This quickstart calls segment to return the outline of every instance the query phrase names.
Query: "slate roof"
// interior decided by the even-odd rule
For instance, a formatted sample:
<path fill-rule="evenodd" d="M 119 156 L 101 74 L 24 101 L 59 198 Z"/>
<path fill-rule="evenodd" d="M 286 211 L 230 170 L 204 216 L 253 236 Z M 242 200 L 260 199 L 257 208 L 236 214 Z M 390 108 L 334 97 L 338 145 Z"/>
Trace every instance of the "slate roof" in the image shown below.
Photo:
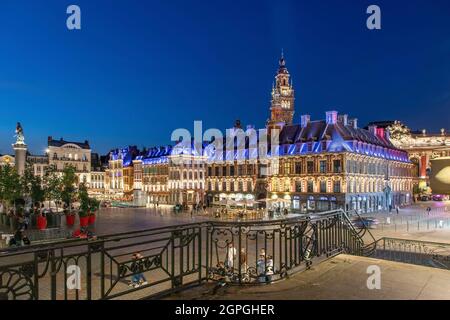
<path fill-rule="evenodd" d="M 48 146 L 51 147 L 61 147 L 67 144 L 73 144 L 78 146 L 83 149 L 91 149 L 88 141 L 87 140 L 84 142 L 77 142 L 67 141 L 62 138 L 58 140 L 55 140 L 50 137 L 49 136 L 48 142 Z"/>

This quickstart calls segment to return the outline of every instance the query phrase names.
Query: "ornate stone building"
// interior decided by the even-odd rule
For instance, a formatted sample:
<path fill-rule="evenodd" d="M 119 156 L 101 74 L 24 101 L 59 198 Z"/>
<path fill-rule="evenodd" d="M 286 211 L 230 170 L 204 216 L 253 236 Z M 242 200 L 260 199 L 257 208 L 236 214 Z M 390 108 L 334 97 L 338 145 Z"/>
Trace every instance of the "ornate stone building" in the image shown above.
<path fill-rule="evenodd" d="M 133 161 L 134 170 L 135 190 L 142 190 L 146 205 L 163 204 L 178 204 L 191 205 L 204 203 L 205 171 L 205 158 L 195 154 L 191 148 L 187 148 L 181 143 L 174 149 L 170 146 L 165 146 L 156 148 L 152 148 L 144 152 Z"/>
<path fill-rule="evenodd" d="M 133 198 L 134 186 L 134 173 L 133 162 L 139 154 L 139 151 L 136 146 L 130 146 L 125 148 L 110 150 L 109 156 L 108 167 L 105 173 L 105 179 L 106 195 L 111 198 L 131 200 Z"/>
<path fill-rule="evenodd" d="M 283 54 L 279 61 L 279 68 L 276 76 L 275 77 L 275 83 L 272 89 L 271 96 L 272 97 L 270 109 L 271 117 L 268 121 L 268 128 L 280 128 L 284 124 L 290 125 L 293 121 L 294 111 L 295 94 L 289 72 L 286 66 L 286 63 Z"/>
<path fill-rule="evenodd" d="M 166 147 L 152 148 L 143 151 L 133 162 L 134 170 L 134 182 L 135 180 L 134 188 L 143 192 L 144 200 L 145 205 L 156 204 L 169 204 L 168 174 L 169 170 L 169 162 L 168 157 L 171 151 L 171 146 L 164 146 Z"/>
<path fill-rule="evenodd" d="M 373 122 L 389 131 L 391 140 L 395 146 L 408 152 L 410 160 L 416 165 L 415 178 L 416 183 L 420 192 L 431 193 L 430 184 L 430 173 L 432 169 L 432 161 L 435 160 L 450 157 L 450 135 L 445 129 L 441 129 L 439 133 L 430 133 L 425 130 L 419 131 L 412 131 L 405 125 L 399 121 L 386 121 L 382 122 Z"/>
<path fill-rule="evenodd" d="M 275 85 L 272 92 L 271 117 L 267 124 L 269 140 L 267 147 L 268 157 L 260 146 L 252 149 L 251 128 L 244 133 L 246 137 L 244 150 L 240 152 L 236 145 L 229 146 L 219 158 L 214 151 L 206 149 L 208 166 L 206 183 L 207 203 L 214 205 L 248 206 L 246 207 L 265 206 L 279 208 L 288 208 L 300 212 L 323 211 L 337 208 L 354 209 L 364 212 L 377 211 L 411 203 L 412 199 L 413 175 L 414 166 L 408 159 L 407 153 L 395 147 L 390 141 L 385 131 L 373 126 L 366 130 L 358 127 L 357 119 L 351 119 L 334 111 L 327 112 L 325 120 L 311 121 L 310 115 L 303 115 L 299 124 L 293 124 L 294 106 L 294 92 L 284 57 L 281 57 Z M 271 145 L 272 129 L 280 129 L 278 146 Z M 256 141 L 259 146 L 262 142 L 258 135 Z"/>
<path fill-rule="evenodd" d="M 271 94 L 270 118 L 265 128 L 257 131 L 250 125 L 244 132 L 239 121 L 228 133 L 227 137 L 204 142 L 198 151 L 192 143 L 179 143 L 173 147 L 152 148 L 134 156 L 128 149 L 113 153 L 110 160 L 108 179 L 110 190 L 118 191 L 126 189 L 125 170 L 133 170 L 133 194 L 143 196 L 147 205 L 154 203 L 166 204 L 196 204 L 205 203 L 210 206 L 289 208 L 296 212 L 314 212 L 339 208 L 356 209 L 362 212 L 373 212 L 411 203 L 414 172 L 414 166 L 408 158 L 408 154 L 391 143 L 388 132 L 373 124 L 368 129 L 358 128 L 358 120 L 334 111 L 327 112 L 324 120 L 312 121 L 309 115 L 302 115 L 299 124 L 294 122 L 294 91 L 285 60 L 282 55 Z"/>
<path fill-rule="evenodd" d="M 210 155 L 207 172 L 207 195 L 209 202 L 215 205 L 230 203 L 235 205 L 266 206 L 276 208 L 288 208 L 299 212 L 324 211 L 338 208 L 356 209 L 362 212 L 371 212 L 411 203 L 411 192 L 413 184 L 413 165 L 408 161 L 407 153 L 394 147 L 385 135 L 380 135 L 380 131 L 373 127 L 369 130 L 356 127 L 356 121 L 349 122 L 346 115 L 338 117 L 337 111 L 327 112 L 326 120 L 310 121 L 308 116 L 304 116 L 301 125 L 284 125 L 280 135 L 278 155 L 271 154 L 267 159 L 260 157 L 255 161 L 249 158 L 250 152 L 244 152 L 242 159 L 236 154 L 223 163 L 214 161 L 214 155 Z"/>
<path fill-rule="evenodd" d="M 63 139 L 55 140 L 50 136 L 48 139 L 48 146 L 46 151 L 46 155 L 48 158 L 48 165 L 55 166 L 58 171 L 62 171 L 68 165 L 75 167 L 79 182 L 88 184 L 90 183 L 91 161 L 91 149 L 88 141 L 80 142 L 70 142 Z"/>

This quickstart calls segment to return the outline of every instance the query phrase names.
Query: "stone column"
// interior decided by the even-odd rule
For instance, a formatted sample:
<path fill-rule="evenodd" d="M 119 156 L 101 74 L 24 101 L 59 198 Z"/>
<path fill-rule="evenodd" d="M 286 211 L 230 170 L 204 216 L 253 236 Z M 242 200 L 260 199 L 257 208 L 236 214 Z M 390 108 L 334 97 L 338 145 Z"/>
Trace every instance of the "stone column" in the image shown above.
<path fill-rule="evenodd" d="M 427 172 L 426 172 L 428 164 L 429 159 L 428 158 L 428 154 L 427 156 L 426 154 L 421 156 L 419 168 L 420 172 L 420 178 L 426 178 Z"/>
<path fill-rule="evenodd" d="M 23 175 L 25 171 L 27 154 L 27 145 L 23 143 L 17 143 L 12 145 L 15 152 L 15 167 L 19 175 Z"/>

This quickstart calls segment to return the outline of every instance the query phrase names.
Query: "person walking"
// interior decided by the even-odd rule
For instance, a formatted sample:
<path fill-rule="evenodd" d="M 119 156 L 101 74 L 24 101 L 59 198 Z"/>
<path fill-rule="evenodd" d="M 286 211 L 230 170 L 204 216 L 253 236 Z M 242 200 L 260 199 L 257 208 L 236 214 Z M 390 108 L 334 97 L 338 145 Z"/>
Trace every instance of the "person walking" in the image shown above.
<path fill-rule="evenodd" d="M 234 265 L 234 261 L 236 257 L 237 251 L 235 247 L 234 248 L 233 243 L 229 243 L 227 247 L 226 257 L 225 264 L 225 268 L 232 269 L 233 269 Z"/>
<path fill-rule="evenodd" d="M 396 206 L 396 212 L 398 216 L 399 214 L 399 206 Z"/>
<path fill-rule="evenodd" d="M 132 272 L 136 272 L 136 274 L 132 276 L 132 279 L 128 286 L 132 287 L 137 288 L 144 285 L 147 285 L 148 283 L 143 273 L 142 274 L 143 268 L 143 261 L 141 261 L 145 258 L 139 253 L 135 253 L 132 257 L 133 261 L 131 267 Z"/>

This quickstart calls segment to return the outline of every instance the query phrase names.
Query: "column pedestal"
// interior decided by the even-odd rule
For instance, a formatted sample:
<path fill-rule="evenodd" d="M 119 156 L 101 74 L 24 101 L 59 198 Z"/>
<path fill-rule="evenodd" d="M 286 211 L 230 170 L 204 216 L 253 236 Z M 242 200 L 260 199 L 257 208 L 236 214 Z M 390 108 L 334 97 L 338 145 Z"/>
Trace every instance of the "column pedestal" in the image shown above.
<path fill-rule="evenodd" d="M 19 175 L 23 175 L 25 171 L 27 154 L 27 145 L 23 143 L 17 143 L 12 145 L 15 152 L 15 167 Z"/>

